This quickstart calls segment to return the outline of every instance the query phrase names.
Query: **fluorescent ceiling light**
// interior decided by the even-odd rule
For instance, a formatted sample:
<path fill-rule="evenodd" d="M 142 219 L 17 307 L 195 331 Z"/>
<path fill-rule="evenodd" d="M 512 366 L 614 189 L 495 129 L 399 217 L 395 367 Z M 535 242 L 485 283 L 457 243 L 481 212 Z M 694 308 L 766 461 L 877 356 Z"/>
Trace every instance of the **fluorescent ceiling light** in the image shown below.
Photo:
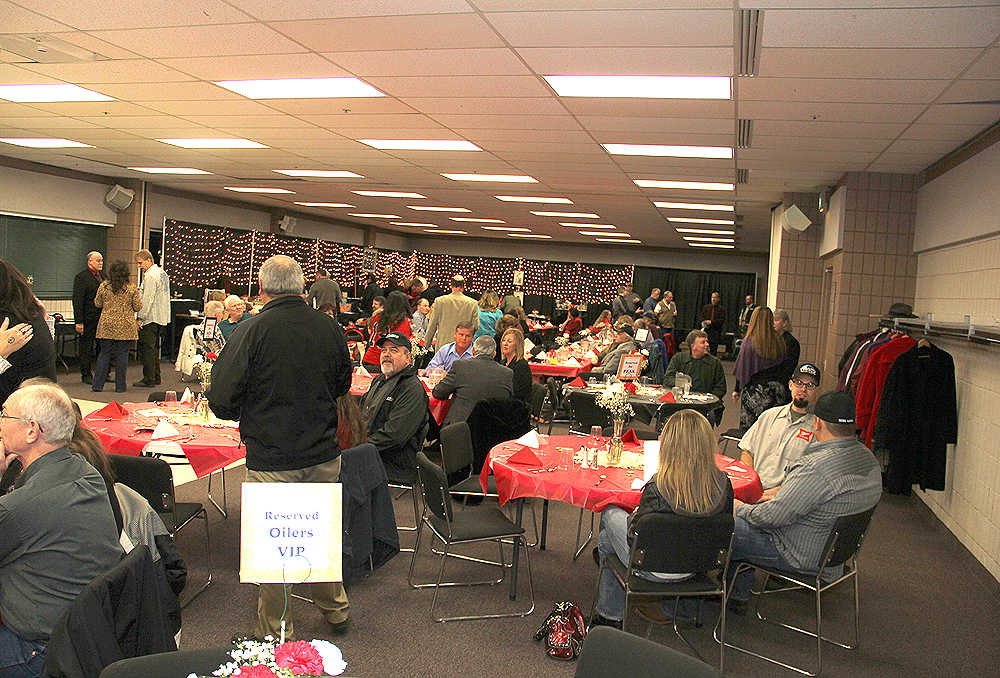
<path fill-rule="evenodd" d="M 398 215 L 388 214 L 366 213 L 349 213 L 349 216 L 369 218 L 377 218 L 398 219 L 402 218 Z"/>
<path fill-rule="evenodd" d="M 685 241 L 702 242 L 722 242 L 733 243 L 735 242 L 734 238 L 724 237 L 709 237 L 687 236 L 682 237 Z"/>
<path fill-rule="evenodd" d="M 553 237 L 549 235 L 540 234 L 522 233 L 508 233 L 509 237 L 527 238 L 542 239 L 550 239 Z"/>
<path fill-rule="evenodd" d="M 704 182 L 687 181 L 655 180 L 638 179 L 633 180 L 636 185 L 641 187 L 694 190 L 710 190 L 731 191 L 735 189 L 734 184 L 730 183 Z"/>
<path fill-rule="evenodd" d="M 337 77 L 333 78 L 275 79 L 217 81 L 216 85 L 252 99 L 291 99 L 381 97 L 386 95 L 370 85 L 354 77 Z"/>
<path fill-rule="evenodd" d="M 627 233 L 618 231 L 613 232 L 601 231 L 586 231 L 582 230 L 577 233 L 584 235 L 589 235 L 605 237 L 631 237 L 631 235 Z"/>
<path fill-rule="evenodd" d="M 341 208 L 354 208 L 354 205 L 343 203 L 321 202 L 295 202 L 294 204 L 302 206 L 311 207 Z"/>
<path fill-rule="evenodd" d="M 448 234 L 467 234 L 467 231 L 461 230 L 455 230 L 433 229 L 425 229 L 425 232 L 431 233 Z"/>
<path fill-rule="evenodd" d="M 717 248 L 729 249 L 733 249 L 736 247 L 732 244 L 719 244 L 713 243 L 693 242 L 689 242 L 688 245 L 692 247 Z"/>
<path fill-rule="evenodd" d="M 441 173 L 441 176 L 458 181 L 488 182 L 527 183 L 538 183 L 535 178 L 525 175 L 482 174 L 466 173 Z"/>
<path fill-rule="evenodd" d="M 579 227 L 597 229 L 615 229 L 615 225 L 605 224 L 581 223 L 563 222 L 559 222 L 559 225 L 566 227 Z"/>
<path fill-rule="evenodd" d="M 425 206 L 407 205 L 409 209 L 424 211 L 449 212 L 462 213 L 469 213 L 472 211 L 466 208 L 455 207 Z"/>
<path fill-rule="evenodd" d="M 624 243 L 631 243 L 638 244 L 643 241 L 636 239 L 625 239 L 617 240 L 619 239 L 601 238 L 597 238 L 596 242 Z"/>
<path fill-rule="evenodd" d="M 254 141 L 240 138 L 190 138 L 182 139 L 157 139 L 157 141 L 185 148 L 204 149 L 264 149 L 269 147 Z"/>
<path fill-rule="evenodd" d="M 420 222 L 390 222 L 392 225 L 414 227 L 437 228 L 437 224 Z"/>
<path fill-rule="evenodd" d="M 698 146 L 658 145 L 626 144 L 601 144 L 610 154 L 640 156 L 684 157 L 691 158 L 711 158 L 732 159 L 734 150 L 730 147 Z"/>
<path fill-rule="evenodd" d="M 364 178 L 363 176 L 350 171 L 336 170 L 311 170 L 289 169 L 274 169 L 273 172 L 295 177 L 311 177 L 334 178 Z"/>
<path fill-rule="evenodd" d="M 190 175 L 206 175 L 211 173 L 200 169 L 179 167 L 128 167 L 130 170 L 153 174 L 167 174 Z"/>
<path fill-rule="evenodd" d="M 94 148 L 94 146 L 62 138 L 0 138 L 0 142 L 24 147 L 37 148 Z"/>
<path fill-rule="evenodd" d="M 231 191 L 245 193 L 281 194 L 292 194 L 295 192 L 281 188 L 261 187 L 247 187 L 227 186 L 223 189 Z"/>
<path fill-rule="evenodd" d="M 485 230 L 501 231 L 516 232 L 530 232 L 529 228 L 516 227 L 504 226 L 483 226 L 482 229 Z"/>
<path fill-rule="evenodd" d="M 566 212 L 538 211 L 531 211 L 531 214 L 539 216 L 546 216 L 570 218 L 589 218 L 600 219 L 599 215 L 592 213 Z"/>
<path fill-rule="evenodd" d="M 719 229 L 684 228 L 674 228 L 679 233 L 685 233 L 711 235 L 735 235 L 735 230 Z"/>
<path fill-rule="evenodd" d="M 482 149 L 469 141 L 463 140 L 407 139 L 358 139 L 357 141 L 375 148 L 385 150 L 424 150 L 447 151 L 482 151 Z"/>
<path fill-rule="evenodd" d="M 112 101 L 114 98 L 71 84 L 23 84 L 21 85 L 0 85 L 0 99 L 16 102 L 72 102 L 95 101 Z"/>
<path fill-rule="evenodd" d="M 708 224 L 719 225 L 735 225 L 735 220 L 715 219 L 689 218 L 681 217 L 667 217 L 668 221 L 672 222 L 683 223 Z"/>
<path fill-rule="evenodd" d="M 502 201 L 513 202 L 538 203 L 565 204 L 574 204 L 570 199 L 563 197 L 520 196 L 498 195 L 494 197 Z"/>
<path fill-rule="evenodd" d="M 412 198 L 425 198 L 427 197 L 418 193 L 408 192 L 378 191 L 352 190 L 351 192 L 362 196 L 381 197 Z"/>
<path fill-rule="evenodd" d="M 487 218 L 456 217 L 450 217 L 449 219 L 454 221 L 463 222 L 488 223 L 506 223 L 504 220 Z"/>
<path fill-rule="evenodd" d="M 731 99 L 731 83 L 729 77 L 717 76 L 646 76 L 624 75 L 556 75 L 543 76 L 558 95 L 569 97 L 665 98 L 702 99 Z"/>
<path fill-rule="evenodd" d="M 734 206 L 721 204 L 705 204 L 678 202 L 672 202 L 654 201 L 654 206 L 661 208 L 680 209 L 714 211 L 725 211 L 734 212 Z"/>

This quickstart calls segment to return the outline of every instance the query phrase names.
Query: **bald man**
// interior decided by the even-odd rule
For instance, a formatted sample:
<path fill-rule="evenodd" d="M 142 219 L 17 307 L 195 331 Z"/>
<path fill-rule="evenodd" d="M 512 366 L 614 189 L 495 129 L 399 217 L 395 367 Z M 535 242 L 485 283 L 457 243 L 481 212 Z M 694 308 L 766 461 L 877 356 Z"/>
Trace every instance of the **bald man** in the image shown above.
<path fill-rule="evenodd" d="M 95 359 L 96 331 L 101 311 L 94 303 L 97 288 L 103 280 L 103 257 L 100 252 L 92 251 L 87 254 L 86 268 L 75 276 L 73 291 L 73 307 L 75 331 L 78 336 L 78 355 L 82 382 L 88 384 L 92 383 L 92 365 Z"/>

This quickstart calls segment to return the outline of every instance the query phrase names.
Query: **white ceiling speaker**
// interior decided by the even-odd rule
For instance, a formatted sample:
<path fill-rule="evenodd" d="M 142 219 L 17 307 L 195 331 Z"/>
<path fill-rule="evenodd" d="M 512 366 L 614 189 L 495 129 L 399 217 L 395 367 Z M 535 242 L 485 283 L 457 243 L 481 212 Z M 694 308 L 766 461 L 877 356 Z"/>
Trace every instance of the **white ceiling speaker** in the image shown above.
<path fill-rule="evenodd" d="M 116 211 L 119 212 L 130 206 L 133 201 L 135 193 L 133 190 L 127 189 L 119 185 L 115 184 L 106 195 L 104 200 L 107 205 Z"/>
<path fill-rule="evenodd" d="M 811 225 L 811 221 L 796 205 L 791 205 L 781 214 L 781 224 L 784 231 L 791 233 L 803 232 Z"/>
<path fill-rule="evenodd" d="M 294 232 L 297 222 L 297 218 L 287 215 L 283 215 L 278 221 L 277 223 L 279 230 L 287 234 L 290 234 Z"/>

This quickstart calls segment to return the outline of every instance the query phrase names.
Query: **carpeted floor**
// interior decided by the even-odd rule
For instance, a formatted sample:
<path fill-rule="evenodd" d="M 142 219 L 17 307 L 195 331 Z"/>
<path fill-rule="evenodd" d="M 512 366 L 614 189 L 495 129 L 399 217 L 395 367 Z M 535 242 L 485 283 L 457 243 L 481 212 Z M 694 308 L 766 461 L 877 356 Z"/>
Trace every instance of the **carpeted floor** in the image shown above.
<path fill-rule="evenodd" d="M 861 555 L 861 646 L 855 652 L 825 647 L 823 675 L 882 678 L 953 675 L 994 675 L 1000 652 L 1000 635 L 995 630 L 1000 611 L 1000 585 L 916 497 L 884 496 L 874 518 Z M 436 624 L 429 619 L 432 591 L 410 589 L 405 582 L 411 554 L 401 554 L 363 581 L 349 588 L 352 624 L 346 636 L 335 639 L 348 663 L 347 676 L 449 677 L 572 676 L 576 664 L 550 660 L 531 636 L 556 601 L 573 600 L 587 613 L 594 598 L 598 571 L 588 550 L 575 562 L 571 558 L 579 510 L 556 502 L 551 506 L 547 551 L 530 550 L 537 609 L 528 618 Z M 183 647 L 194 648 L 225 644 L 234 633 L 251 629 L 255 618 L 256 587 L 238 582 L 239 486 L 243 469 L 227 471 L 229 519 L 209 508 L 215 582 L 184 611 Z M 799 662 L 809 661 L 812 644 L 781 629 L 730 614 L 729 638 Z M 444 590 L 439 603 L 446 611 L 466 612 L 510 609 L 528 594 L 523 560 L 519 601 L 509 602 L 506 586 Z M 204 529 L 197 522 L 178 535 L 177 543 L 190 568 L 191 588 L 205 577 Z M 850 633 L 850 596 L 847 588 L 824 597 L 824 630 L 842 637 Z M 299 638 L 330 638 L 319 613 L 308 604 L 292 599 L 290 612 Z M 734 651 L 727 651 L 727 675 L 758 677 L 794 674 Z M 74 397 L 108 402 L 119 393 L 92 393 L 73 372 L 59 381 Z M 713 664 L 718 657 L 710 625 L 688 631 L 688 637 Z M 813 603 L 805 597 L 775 608 L 807 624 Z M 184 484 L 178 491 L 180 500 L 206 502 L 206 479 Z M 450 561 L 445 576 L 483 577 L 484 567 Z M 398 524 L 413 524 L 411 499 L 407 495 L 395 501 Z M 652 628 L 650 638 L 679 649 L 681 644 L 667 628 Z M 430 576 L 436 563 L 423 548 L 416 576 Z M 183 389 L 169 363 L 163 363 L 164 388 Z M 146 390 L 130 389 L 126 401 L 145 400 Z M 734 408 L 728 407 L 723 429 L 735 423 Z M 139 378 L 139 367 L 131 366 L 129 384 Z M 401 542 L 412 546 L 412 533 L 401 533 Z M 647 629 L 637 622 L 634 632 L 644 635 Z M 482 553 L 494 558 L 496 547 Z"/>

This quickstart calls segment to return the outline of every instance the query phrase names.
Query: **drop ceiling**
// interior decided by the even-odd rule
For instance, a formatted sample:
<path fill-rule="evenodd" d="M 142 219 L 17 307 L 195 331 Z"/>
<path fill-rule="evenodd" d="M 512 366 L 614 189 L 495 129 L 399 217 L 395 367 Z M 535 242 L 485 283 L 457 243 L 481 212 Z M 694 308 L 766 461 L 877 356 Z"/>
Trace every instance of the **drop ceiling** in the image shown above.
<path fill-rule="evenodd" d="M 554 218 L 531 215 L 532 210 L 591 212 L 651 246 L 684 247 L 668 217 L 719 218 L 720 212 L 656 208 L 654 201 L 734 204 L 737 223 L 737 253 L 767 250 L 770 208 L 787 191 L 814 191 L 833 184 L 847 171 L 916 173 L 1000 119 L 1000 3 L 981 0 L 766 0 L 734 4 L 729 0 L 426 0 L 133 0 L 125 5 L 87 0 L 0 0 L 0 46 L 23 45 L 26 39 L 60 47 L 33 60 L 0 48 L 0 84 L 75 84 L 114 98 L 114 102 L 0 103 L 0 137 L 64 137 L 94 148 L 36 149 L 0 144 L 0 154 L 110 176 L 143 179 L 158 185 L 423 235 L 422 227 L 391 225 L 387 219 L 352 217 L 347 214 L 400 214 L 398 221 L 465 229 L 470 236 L 507 240 L 507 234 L 447 218 L 454 213 L 411 210 L 409 204 L 465 207 L 471 217 L 493 219 L 553 237 L 550 242 L 597 243 Z M 731 100 L 559 97 L 544 79 L 545 75 L 672 75 L 733 77 Z M 357 77 L 386 95 L 368 98 L 251 100 L 213 83 L 221 80 Z M 732 160 L 608 155 L 601 143 L 734 146 Z M 759 58 L 755 77 L 736 77 L 739 9 L 761 9 Z M 445 139 L 470 141 L 483 151 L 376 150 L 358 139 Z M 164 144 L 157 138 L 242 137 L 270 147 L 258 150 L 191 150 Z M 748 181 L 729 192 L 639 188 L 632 180 L 652 179 L 735 183 L 737 168 L 748 170 Z M 467 183 L 446 179 L 441 173 L 529 174 L 538 184 Z M 348 170 L 364 179 L 293 179 L 273 169 Z M 498 201 L 496 195 L 560 196 L 572 200 L 572 207 Z M 211 175 L 148 175 L 126 167 L 196 167 Z M 360 196 L 351 190 L 391 190 L 421 193 L 425 200 Z M 284 188 L 295 193 L 266 196 L 225 191 L 231 185 Z M 737 120 L 752 120 L 750 147 L 736 148 Z M 310 208 L 294 202 L 349 203 L 355 208 Z"/>

